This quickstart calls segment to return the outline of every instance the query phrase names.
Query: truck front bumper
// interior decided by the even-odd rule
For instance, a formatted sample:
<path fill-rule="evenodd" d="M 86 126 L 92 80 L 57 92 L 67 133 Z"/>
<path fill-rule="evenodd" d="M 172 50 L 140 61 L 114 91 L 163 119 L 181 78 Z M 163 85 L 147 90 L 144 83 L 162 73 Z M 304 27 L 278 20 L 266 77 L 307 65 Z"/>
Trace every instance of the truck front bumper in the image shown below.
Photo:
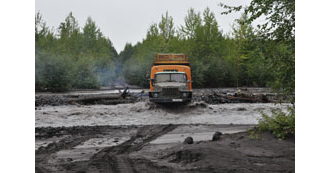
<path fill-rule="evenodd" d="M 191 102 L 192 98 L 150 98 L 148 99 L 152 102 L 159 103 L 168 103 L 183 102 Z"/>
<path fill-rule="evenodd" d="M 191 102 L 192 100 L 192 91 L 181 91 L 178 95 L 172 96 L 165 96 L 160 92 L 149 92 L 149 99 L 151 102 L 160 103 L 168 103 L 183 102 L 181 103 L 187 102 Z M 156 93 L 157 95 L 157 96 L 155 95 Z"/>

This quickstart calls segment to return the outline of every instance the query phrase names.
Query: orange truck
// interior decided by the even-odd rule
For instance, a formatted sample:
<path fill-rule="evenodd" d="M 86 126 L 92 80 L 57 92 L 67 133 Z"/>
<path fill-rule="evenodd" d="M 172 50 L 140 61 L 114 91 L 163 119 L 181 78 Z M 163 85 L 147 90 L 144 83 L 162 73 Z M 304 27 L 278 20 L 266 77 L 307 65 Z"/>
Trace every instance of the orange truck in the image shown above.
<path fill-rule="evenodd" d="M 191 102 L 192 98 L 192 90 L 191 69 L 188 60 L 187 55 L 183 54 L 156 54 L 155 59 L 152 65 L 150 76 L 150 82 L 149 101 L 159 103 L 184 102 Z"/>

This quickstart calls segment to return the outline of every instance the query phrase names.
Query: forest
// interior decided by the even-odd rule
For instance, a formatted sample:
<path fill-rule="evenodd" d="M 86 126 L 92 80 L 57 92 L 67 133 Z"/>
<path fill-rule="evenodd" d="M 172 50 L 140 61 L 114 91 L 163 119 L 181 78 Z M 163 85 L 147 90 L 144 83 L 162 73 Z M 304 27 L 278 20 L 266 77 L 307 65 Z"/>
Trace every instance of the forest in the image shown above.
<path fill-rule="evenodd" d="M 272 87 L 290 94 L 294 94 L 295 74 L 295 27 L 294 4 L 281 1 L 277 4 L 267 1 L 263 4 L 256 2 L 241 12 L 241 17 L 234 22 L 230 32 L 225 33 L 221 30 L 214 13 L 208 8 L 201 12 L 189 8 L 184 19 L 184 25 L 176 26 L 173 21 L 173 17 L 167 12 L 161 16 L 158 23 L 152 23 L 147 31 L 144 39 L 134 45 L 130 43 L 126 44 L 124 50 L 118 53 L 115 49 L 110 39 L 102 34 L 101 30 L 92 18 L 88 18 L 85 24 L 81 28 L 73 14 L 69 13 L 62 23 L 55 29 L 50 29 L 40 13 L 35 14 L 35 89 L 45 91 L 64 91 L 72 89 L 96 89 L 102 86 L 111 86 L 114 82 L 123 81 L 128 84 L 143 87 L 148 87 L 148 81 L 151 65 L 156 53 L 183 53 L 188 55 L 192 70 L 193 88 L 240 87 Z M 241 7 L 231 7 L 220 3 L 223 15 L 235 11 L 242 11 Z M 251 23 L 263 14 L 267 14 L 266 23 L 253 27 Z"/>

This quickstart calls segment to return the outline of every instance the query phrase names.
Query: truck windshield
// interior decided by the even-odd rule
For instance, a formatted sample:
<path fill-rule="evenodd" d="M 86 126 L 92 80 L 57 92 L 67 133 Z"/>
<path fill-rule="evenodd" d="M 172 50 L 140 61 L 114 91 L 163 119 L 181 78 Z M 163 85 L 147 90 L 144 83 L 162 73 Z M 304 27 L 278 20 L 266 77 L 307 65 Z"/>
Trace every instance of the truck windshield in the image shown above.
<path fill-rule="evenodd" d="M 177 73 L 165 73 L 161 74 L 156 74 L 155 77 L 155 81 L 156 83 L 165 82 L 187 82 L 187 79 L 185 74 Z"/>

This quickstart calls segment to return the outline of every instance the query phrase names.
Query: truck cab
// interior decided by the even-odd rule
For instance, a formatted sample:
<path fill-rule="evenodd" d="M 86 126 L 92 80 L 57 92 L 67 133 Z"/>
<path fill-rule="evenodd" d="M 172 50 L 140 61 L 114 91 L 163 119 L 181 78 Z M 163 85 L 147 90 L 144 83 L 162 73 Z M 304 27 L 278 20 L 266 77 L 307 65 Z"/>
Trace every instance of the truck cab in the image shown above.
<path fill-rule="evenodd" d="M 189 102 L 192 100 L 192 96 L 191 71 L 187 57 L 185 54 L 156 54 L 155 60 L 151 69 L 150 78 L 150 83 L 149 100 L 152 102 L 162 103 L 181 102 Z"/>

